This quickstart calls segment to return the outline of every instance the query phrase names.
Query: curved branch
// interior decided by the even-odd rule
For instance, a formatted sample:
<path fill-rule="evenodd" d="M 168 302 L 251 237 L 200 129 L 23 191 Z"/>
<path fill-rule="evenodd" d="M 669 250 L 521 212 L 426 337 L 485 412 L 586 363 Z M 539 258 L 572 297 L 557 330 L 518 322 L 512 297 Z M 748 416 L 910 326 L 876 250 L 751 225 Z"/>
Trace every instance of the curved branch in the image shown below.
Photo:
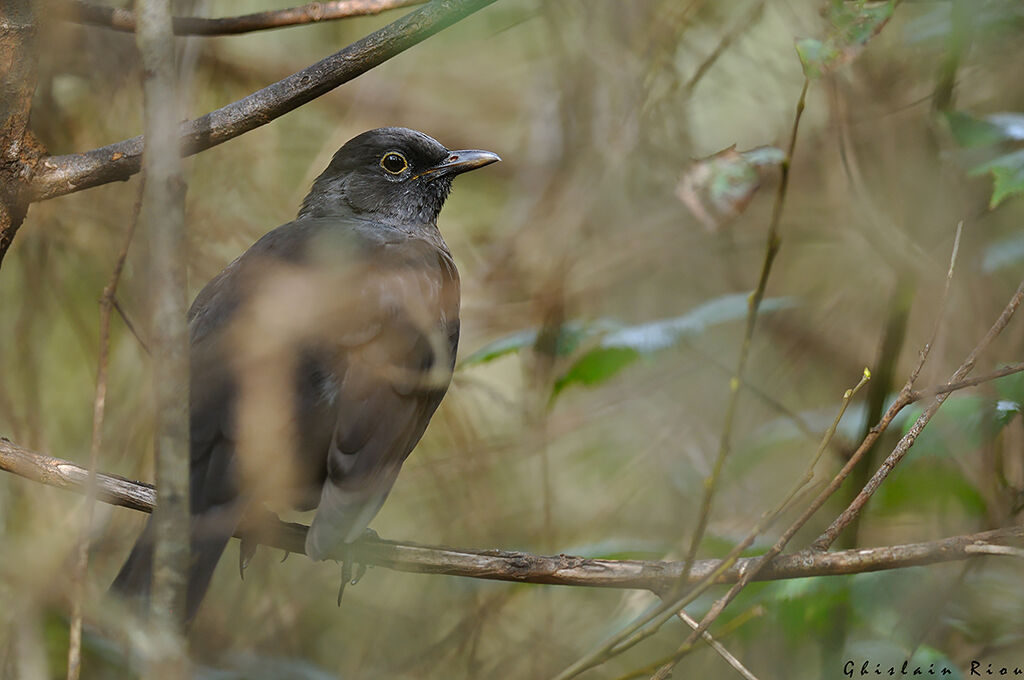
<path fill-rule="evenodd" d="M 172 17 L 172 26 L 174 35 L 198 35 L 203 36 L 232 35 L 381 13 L 393 9 L 423 3 L 427 0 L 329 0 L 325 2 L 314 2 L 301 6 L 230 17 L 214 18 L 192 17 Z M 81 24 L 99 26 L 122 32 L 133 32 L 137 29 L 135 16 L 130 10 L 93 4 L 84 0 L 66 0 L 57 6 L 61 18 Z"/>
<path fill-rule="evenodd" d="M 435 0 L 328 57 L 310 66 L 241 99 L 193 120 L 182 123 L 179 132 L 182 155 L 190 155 L 222 143 L 267 123 L 360 75 L 496 0 Z M 125 180 L 140 170 L 144 138 L 138 136 L 79 154 L 45 157 L 39 162 L 27 192 L 28 200 L 36 202 L 114 181 Z"/>
<path fill-rule="evenodd" d="M 405 572 L 440 574 L 504 581 L 664 591 L 676 585 L 684 572 L 684 562 L 592 559 L 565 555 L 541 556 L 511 551 L 461 549 L 382 540 L 358 542 L 351 550 L 356 561 Z M 1010 528 L 920 543 L 826 553 L 808 552 L 774 557 L 757 575 L 755 580 L 774 580 L 878 571 L 961 560 L 988 554 L 1005 553 L 992 547 L 1024 542 L 1024 525 Z M 34 481 L 78 492 L 86 490 L 88 470 L 68 461 L 32 452 L 0 437 L 0 468 Z M 153 486 L 101 473 L 96 479 L 97 498 L 108 503 L 147 512 L 152 510 L 156 494 Z M 264 519 L 261 523 L 258 542 L 291 552 L 303 553 L 307 526 Z M 718 583 L 734 583 L 761 558 L 742 558 L 719 577 Z M 719 566 L 720 560 L 696 560 L 687 580 L 697 583 Z"/>

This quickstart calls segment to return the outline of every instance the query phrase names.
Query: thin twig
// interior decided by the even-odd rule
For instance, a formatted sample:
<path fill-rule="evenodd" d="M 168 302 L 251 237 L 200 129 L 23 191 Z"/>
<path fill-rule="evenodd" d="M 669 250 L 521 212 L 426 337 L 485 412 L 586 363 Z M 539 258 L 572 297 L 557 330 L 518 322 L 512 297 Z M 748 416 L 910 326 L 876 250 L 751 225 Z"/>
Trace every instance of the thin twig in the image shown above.
<path fill-rule="evenodd" d="M 412 573 L 439 574 L 510 582 L 646 590 L 664 592 L 677 584 L 682 573 L 683 562 L 591 559 L 566 555 L 540 556 L 518 552 L 453 548 L 383 540 L 359 542 L 353 548 L 353 556 L 359 563 Z M 975 555 L 966 546 L 1014 544 L 1024 541 L 1024 525 L 921 543 L 823 553 L 809 552 L 775 557 L 761 568 L 756 579 L 763 581 L 870 572 L 962 560 Z M 32 481 L 80 493 L 86 492 L 89 470 L 69 461 L 24 449 L 0 436 L 0 469 Z M 144 512 L 152 512 L 156 497 L 154 486 L 99 472 L 95 483 L 98 501 Z M 266 520 L 256 533 L 261 544 L 290 552 L 304 553 L 306 525 Z M 699 560 L 694 566 L 689 577 L 695 584 L 714 574 L 716 584 L 731 583 L 749 574 L 762 557 L 739 559 L 722 571 L 720 559 Z"/>
<path fill-rule="evenodd" d="M 765 612 L 763 605 L 757 605 L 749 610 L 731 620 L 728 624 L 722 627 L 719 639 L 723 636 L 729 634 L 751 620 L 757 617 L 763 616 Z M 645 667 L 637 669 L 617 678 L 617 680 L 634 680 L 637 678 L 644 678 L 659 673 L 664 665 L 670 661 L 673 657 L 669 656 L 657 660 Z"/>
<path fill-rule="evenodd" d="M 353 79 L 496 0 L 445 0 L 426 4 L 334 54 L 302 70 L 228 105 L 180 125 L 179 138 L 181 153 L 190 155 L 215 146 L 265 124 Z M 124 180 L 140 170 L 144 138 L 139 136 L 82 153 L 44 157 L 38 164 L 26 192 L 28 201 L 41 201 L 114 181 Z"/>
<path fill-rule="evenodd" d="M 113 306 L 129 330 L 147 355 L 152 355 L 147 344 L 139 332 L 136 325 L 132 321 L 116 295 L 112 300 Z"/>
<path fill-rule="evenodd" d="M 99 343 L 96 386 L 93 407 L 93 419 L 85 506 L 73 577 L 72 608 L 69 635 L 68 663 L 67 680 L 76 680 L 80 677 L 81 653 L 82 614 L 92 526 L 97 492 L 97 478 L 106 400 L 111 314 L 116 292 L 131 243 L 138 223 L 145 181 L 143 177 L 128 229 L 110 278 L 102 293 L 100 301 L 99 328 Z"/>
<path fill-rule="evenodd" d="M 680 595 L 681 586 L 691 579 L 685 563 L 681 579 L 662 595 L 664 603 L 644 616 L 639 618 L 596 649 L 587 654 L 558 675 L 556 680 L 567 680 L 629 649 L 654 634 L 670 619 L 714 584 L 739 561 L 739 555 L 788 508 L 793 500 L 813 477 L 813 471 L 828 445 L 853 396 L 866 383 L 870 376 L 866 369 L 859 383 L 844 394 L 840 408 L 801 478 L 775 508 L 764 513 L 745 538 L 732 548 L 724 558 L 713 560 L 714 568 L 684 593 Z"/>
<path fill-rule="evenodd" d="M 906 405 L 905 399 L 898 399 L 887 412 L 881 423 L 875 427 L 844 467 L 801 515 L 749 571 L 745 572 L 726 594 L 714 603 L 701 622 L 701 629 L 705 630 L 748 583 L 757 576 L 762 567 L 781 552 L 793 537 L 839 487 L 859 460 L 902 408 Z M 926 410 L 896 448 L 851 506 L 839 518 L 850 517 L 859 510 L 892 468 L 900 460 L 938 406 Z M 1024 280 L 991 328 L 954 374 L 959 380 L 972 368 L 978 356 L 1004 328 L 1024 298 Z M 838 520 L 811 546 L 814 551 L 822 550 L 830 545 L 845 524 L 840 525 Z M 697 639 L 696 634 L 691 634 L 677 652 L 680 657 L 689 652 Z M 935 398 L 939 404 L 947 397 L 947 393 Z M 916 377 L 917 369 L 911 377 Z"/>
<path fill-rule="evenodd" d="M 825 550 L 831 545 L 842 531 L 861 511 L 873 494 L 890 473 L 902 460 L 913 445 L 920 433 L 951 393 L 944 392 L 936 395 L 872 477 L 849 505 L 832 523 L 828 528 L 812 545 L 814 549 Z M 1024 281 L 1022 281 L 1017 290 L 999 317 L 983 338 L 949 379 L 947 385 L 963 381 L 975 365 L 977 358 L 1002 331 L 1024 299 Z"/>
<path fill-rule="evenodd" d="M 813 478 L 815 468 L 829 445 L 853 397 L 871 378 L 870 372 L 865 368 L 859 383 L 844 393 L 840 407 L 829 428 L 823 436 L 815 453 L 801 477 L 785 497 L 773 510 L 766 514 L 768 520 L 762 519 L 741 544 L 744 549 L 765 529 L 786 510 L 801 491 Z M 683 655 L 678 653 L 660 668 L 657 675 L 667 677 Z M 691 602 L 707 588 L 694 587 L 680 602 Z M 707 631 L 710 622 L 703 622 L 694 629 L 697 636 Z"/>
<path fill-rule="evenodd" d="M 926 390 L 911 391 L 908 396 L 910 402 L 918 401 L 930 397 L 955 391 L 993 381 L 993 380 L 1024 371 L 1024 362 L 1018 362 L 996 370 L 984 375 L 947 384 Z"/>
<path fill-rule="evenodd" d="M 289 8 L 221 18 L 185 17 L 172 17 L 172 26 L 174 35 L 196 35 L 205 36 L 232 35 L 382 13 L 389 10 L 423 3 L 427 0 L 329 0 Z M 134 32 L 136 28 L 136 17 L 130 10 L 93 4 L 82 0 L 66 0 L 56 5 L 60 18 L 82 24 L 99 26 L 122 32 Z"/>
<path fill-rule="evenodd" d="M 705 481 L 703 498 L 696 525 L 686 555 L 685 564 L 693 564 L 708 523 L 712 504 L 720 475 L 731 448 L 732 430 L 740 393 L 760 305 L 763 299 L 773 263 L 781 244 L 779 226 L 788 186 L 789 174 L 800 122 L 804 110 L 809 81 L 805 79 L 797 105 L 785 159 L 781 165 L 781 175 L 770 222 L 761 273 L 756 288 L 749 298 L 746 326 L 734 375 L 730 381 L 730 391 L 724 417 L 719 449 L 710 475 Z"/>
<path fill-rule="evenodd" d="M 756 676 L 748 669 L 732 654 L 726 649 L 722 643 L 712 637 L 709 633 L 705 631 L 701 634 L 701 638 L 729 664 L 733 668 L 743 677 L 747 680 L 758 680 Z M 692 617 L 684 610 L 680 610 L 676 615 L 692 629 L 697 629 L 699 622 Z M 660 673 L 662 669 L 659 669 L 656 674 Z"/>
<path fill-rule="evenodd" d="M 684 86 L 685 93 L 689 94 L 737 37 L 750 28 L 763 11 L 767 0 L 758 0 L 751 5 L 748 11 L 738 23 L 728 32 L 723 36 L 716 47 L 698 67 Z"/>

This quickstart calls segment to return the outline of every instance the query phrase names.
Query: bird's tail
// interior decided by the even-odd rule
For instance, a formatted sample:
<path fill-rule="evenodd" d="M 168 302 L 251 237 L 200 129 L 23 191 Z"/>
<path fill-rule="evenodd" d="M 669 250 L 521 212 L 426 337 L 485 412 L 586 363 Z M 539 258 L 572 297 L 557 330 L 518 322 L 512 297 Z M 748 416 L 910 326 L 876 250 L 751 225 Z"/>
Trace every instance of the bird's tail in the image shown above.
<path fill-rule="evenodd" d="M 187 585 L 186 606 L 186 622 L 193 619 L 204 596 L 220 557 L 237 524 L 236 512 L 228 509 L 214 509 L 192 520 L 190 547 L 191 551 Z M 154 523 L 151 517 L 111 586 L 110 590 L 136 601 L 141 615 L 148 609 L 152 577 L 155 532 Z"/>

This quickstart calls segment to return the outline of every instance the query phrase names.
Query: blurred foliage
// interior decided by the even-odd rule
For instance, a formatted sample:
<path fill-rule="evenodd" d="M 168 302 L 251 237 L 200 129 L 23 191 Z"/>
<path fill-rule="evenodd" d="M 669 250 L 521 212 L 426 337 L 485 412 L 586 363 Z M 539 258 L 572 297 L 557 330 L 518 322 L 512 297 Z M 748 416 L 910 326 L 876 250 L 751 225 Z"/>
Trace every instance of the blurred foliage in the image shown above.
<path fill-rule="evenodd" d="M 829 0 L 824 13 L 828 26 L 824 39 L 806 38 L 796 41 L 796 49 L 807 78 L 819 78 L 830 73 L 840 66 L 854 59 L 865 47 L 869 40 L 882 29 L 892 16 L 897 0 L 889 0 L 885 2 L 869 2 L 865 0 Z"/>
<path fill-rule="evenodd" d="M 266 230 L 292 219 L 309 185 L 342 143 L 363 130 L 393 123 L 421 129 L 453 148 L 488 148 L 505 162 L 459 179 L 440 222 L 463 279 L 461 363 L 452 388 L 373 526 L 385 537 L 429 543 L 614 557 L 678 558 L 687 544 L 718 439 L 749 292 L 755 286 L 778 178 L 774 163 L 725 164 L 699 188 L 725 205 L 711 231 L 676 194 L 688 172 L 723 149 L 785 148 L 804 75 L 814 76 L 791 169 L 779 254 L 756 330 L 733 438 L 701 558 L 725 554 L 803 471 L 845 391 L 876 361 L 890 298 L 899 281 L 914 280 L 917 290 L 889 394 L 897 392 L 933 327 L 958 220 L 966 224 L 945 318 L 918 387 L 943 382 L 989 327 L 1024 274 L 1020 117 L 1024 107 L 1024 10 L 1019 0 L 965 0 L 883 3 L 794 0 L 763 4 L 698 0 L 499 0 L 495 5 L 279 120 L 187 160 L 191 295 Z M 228 549 L 191 635 L 197 677 L 548 678 L 655 604 L 653 594 L 487 582 L 372 569 L 336 608 L 337 567 L 261 549 L 239 582 L 234 544 Z M 752 586 L 726 611 L 724 643 L 761 678 L 840 678 L 845 659 L 946 664 L 965 677 L 971 661 L 1023 662 L 1021 562 L 991 555 L 965 564 Z M 138 190 L 138 178 L 34 205 L 0 272 L 0 437 L 82 463 L 88 457 L 97 349 L 97 299 L 111 272 Z M 1013 524 L 1024 497 L 1024 378 L 1014 376 L 952 396 L 866 511 L 858 537 L 864 546 L 916 542 Z M 0 678 L 64 677 L 70 561 L 84 501 L 71 494 L 0 474 Z M 52 21 L 43 15 L 40 76 L 32 125 L 54 154 L 93 148 L 141 132 L 140 74 L 132 36 Z M 204 114 L 321 58 L 399 15 L 391 14 L 240 36 L 180 40 L 185 116 Z M 138 513 L 103 506 L 97 511 L 87 592 L 86 678 L 126 677 L 125 640 L 139 632 L 104 592 L 144 519 Z M 152 478 L 146 352 L 119 319 L 114 322 L 102 468 L 132 478 Z M 675 620 L 655 636 L 583 677 L 612 679 L 673 651 L 689 630 Z M 145 237 L 133 243 L 119 294 L 121 305 L 146 338 Z M 977 374 L 1023 358 L 1024 322 L 1016 318 L 976 367 Z M 842 465 L 865 416 L 854 404 L 815 480 L 827 479 Z M 721 658 L 703 647 L 679 664 L 678 677 L 729 677 Z M 242 11 L 238 3 L 209 0 L 181 3 L 180 12 L 219 16 Z M 825 506 L 792 544 L 805 546 L 842 508 Z M 827 642 L 820 630 L 840 619 L 843 639 Z M 885 454 L 915 414 L 895 423 Z M 692 606 L 697 617 L 718 591 Z M 259 0 L 244 12 L 281 5 Z"/>

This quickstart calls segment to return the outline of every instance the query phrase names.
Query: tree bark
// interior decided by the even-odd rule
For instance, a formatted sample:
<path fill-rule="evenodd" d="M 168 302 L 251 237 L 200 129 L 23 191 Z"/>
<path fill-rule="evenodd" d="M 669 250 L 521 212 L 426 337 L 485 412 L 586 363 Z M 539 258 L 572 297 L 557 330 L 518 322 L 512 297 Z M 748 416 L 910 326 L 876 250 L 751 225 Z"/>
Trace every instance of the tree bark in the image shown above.
<path fill-rule="evenodd" d="M 38 160 L 46 151 L 29 129 L 30 111 L 36 84 L 37 56 L 37 26 L 33 0 L 4 0 L 0 5 L 0 263 L 25 217 L 29 203 L 26 187 Z"/>

